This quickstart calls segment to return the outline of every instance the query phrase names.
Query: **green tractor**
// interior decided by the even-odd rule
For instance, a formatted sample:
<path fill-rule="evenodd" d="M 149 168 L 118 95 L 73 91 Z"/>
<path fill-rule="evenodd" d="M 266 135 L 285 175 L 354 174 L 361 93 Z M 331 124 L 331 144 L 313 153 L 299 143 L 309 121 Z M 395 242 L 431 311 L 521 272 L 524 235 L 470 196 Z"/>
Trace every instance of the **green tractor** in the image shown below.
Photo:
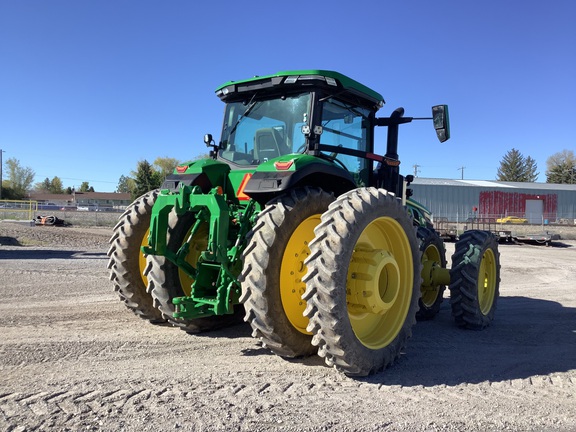
<path fill-rule="evenodd" d="M 495 238 L 486 231 L 469 231 L 457 242 L 451 270 L 447 270 L 444 246 L 426 216 L 426 210 L 410 197 L 412 176 L 400 176 L 397 149 L 399 125 L 413 121 L 399 107 L 388 117 L 375 116 L 384 103 L 382 95 L 339 73 L 321 70 L 300 70 L 224 83 L 215 93 L 226 104 L 221 139 L 217 144 L 209 134 L 204 139 L 212 157 L 179 165 L 159 189 L 143 195 L 128 207 L 113 231 L 109 253 L 110 277 L 123 303 L 137 315 L 152 322 L 168 322 L 191 333 L 226 326 L 243 316 L 263 345 L 282 357 L 299 357 L 318 353 L 327 363 L 348 375 L 366 375 L 383 369 L 400 355 L 417 319 L 431 319 L 438 313 L 445 286 L 450 286 L 452 312 L 459 326 L 481 330 L 492 322 L 499 289 L 499 255 Z M 444 104 L 432 108 L 432 120 L 441 143 L 449 138 L 448 108 Z M 387 127 L 386 155 L 374 154 L 374 128 Z"/>

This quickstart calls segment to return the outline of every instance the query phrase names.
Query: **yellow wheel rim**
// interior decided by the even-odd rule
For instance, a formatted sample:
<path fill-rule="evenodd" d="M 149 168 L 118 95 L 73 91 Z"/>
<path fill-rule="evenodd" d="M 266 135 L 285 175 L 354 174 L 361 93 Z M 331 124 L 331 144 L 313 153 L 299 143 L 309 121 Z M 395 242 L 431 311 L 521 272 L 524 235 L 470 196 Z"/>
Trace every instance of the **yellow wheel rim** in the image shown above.
<path fill-rule="evenodd" d="M 436 264 L 441 267 L 441 257 L 440 252 L 436 246 L 437 245 L 430 244 L 425 250 L 422 255 L 423 273 L 432 268 Z M 429 308 L 433 306 L 439 294 L 439 286 L 427 285 L 423 284 L 421 287 L 421 301 L 424 306 Z M 426 281 L 429 275 L 423 275 L 423 280 Z"/>
<path fill-rule="evenodd" d="M 208 241 L 208 224 L 203 222 L 192 239 L 190 240 L 188 253 L 185 258 L 186 262 L 195 268 L 197 268 L 197 263 L 201 253 L 207 249 Z M 182 269 L 178 268 L 178 273 L 181 286 L 185 296 L 190 296 L 194 279 L 187 274 Z M 182 241 L 181 246 L 185 244 L 189 238 L 192 228 L 191 226 Z"/>
<path fill-rule="evenodd" d="M 141 248 L 139 248 L 139 256 L 138 262 L 140 275 L 145 287 L 148 285 L 148 281 L 146 275 L 145 277 L 144 272 L 146 268 L 147 262 L 146 257 L 142 252 Z M 141 241 L 141 247 L 146 246 L 148 246 L 149 242 L 148 241 L 149 232 L 150 232 L 149 228 L 148 228 L 143 237 Z"/>
<path fill-rule="evenodd" d="M 308 270 L 303 263 L 310 254 L 309 243 L 314 237 L 314 229 L 320 222 L 321 215 L 317 214 L 305 219 L 293 232 L 288 242 L 282 259 L 280 271 L 280 295 L 283 309 L 291 325 L 301 333 L 309 335 L 311 333 L 306 330 L 308 323 L 308 318 L 303 315 L 306 306 L 306 302 L 301 297 L 305 291 L 306 286 L 302 279 Z"/>
<path fill-rule="evenodd" d="M 350 321 L 355 335 L 362 344 L 371 349 L 380 349 L 392 343 L 404 325 L 410 307 L 414 280 L 412 254 L 410 243 L 403 228 L 394 218 L 383 217 L 374 220 L 365 228 L 354 248 L 347 277 L 347 304 Z"/>
<path fill-rule="evenodd" d="M 483 315 L 487 315 L 492 308 L 495 296 L 497 277 L 497 270 L 496 261 L 494 253 L 491 249 L 487 249 L 483 254 L 479 269 L 478 280 L 478 300 L 480 309 Z"/>

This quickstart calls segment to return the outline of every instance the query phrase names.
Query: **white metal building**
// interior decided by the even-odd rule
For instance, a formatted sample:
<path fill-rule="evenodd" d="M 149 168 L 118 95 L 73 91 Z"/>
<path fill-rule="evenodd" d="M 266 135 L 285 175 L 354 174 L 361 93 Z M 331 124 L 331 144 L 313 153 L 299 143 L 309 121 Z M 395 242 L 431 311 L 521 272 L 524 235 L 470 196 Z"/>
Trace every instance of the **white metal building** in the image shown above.
<path fill-rule="evenodd" d="M 564 223 L 575 224 L 576 214 L 576 185 L 543 183 L 530 183 L 470 180 L 460 180 L 421 178 L 416 178 L 410 187 L 414 191 L 413 198 L 423 204 L 433 213 L 434 217 L 445 217 L 454 222 L 462 222 L 472 217 L 484 217 L 499 218 L 507 216 L 516 216 L 528 219 L 532 223 Z"/>

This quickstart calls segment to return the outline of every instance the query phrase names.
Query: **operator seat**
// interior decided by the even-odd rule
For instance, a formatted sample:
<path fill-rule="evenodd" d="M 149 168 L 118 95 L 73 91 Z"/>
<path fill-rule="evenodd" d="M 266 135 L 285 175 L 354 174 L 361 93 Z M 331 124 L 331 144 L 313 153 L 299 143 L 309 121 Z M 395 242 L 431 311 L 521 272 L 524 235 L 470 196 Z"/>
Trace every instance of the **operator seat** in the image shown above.
<path fill-rule="evenodd" d="M 284 153 L 280 150 L 283 148 L 282 138 L 280 132 L 273 128 L 264 128 L 256 131 L 255 135 L 254 154 L 254 158 L 262 162 L 279 156 Z"/>

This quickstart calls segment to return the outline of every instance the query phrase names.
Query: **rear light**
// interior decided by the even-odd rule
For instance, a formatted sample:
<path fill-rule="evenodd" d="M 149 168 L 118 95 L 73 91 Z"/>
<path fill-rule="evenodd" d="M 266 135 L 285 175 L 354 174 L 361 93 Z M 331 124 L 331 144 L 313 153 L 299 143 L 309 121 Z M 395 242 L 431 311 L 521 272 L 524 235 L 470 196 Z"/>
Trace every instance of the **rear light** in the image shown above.
<path fill-rule="evenodd" d="M 274 163 L 275 168 L 278 170 L 288 170 L 292 166 L 294 161 L 293 160 L 289 160 L 291 161 L 285 162 L 279 161 Z"/>

